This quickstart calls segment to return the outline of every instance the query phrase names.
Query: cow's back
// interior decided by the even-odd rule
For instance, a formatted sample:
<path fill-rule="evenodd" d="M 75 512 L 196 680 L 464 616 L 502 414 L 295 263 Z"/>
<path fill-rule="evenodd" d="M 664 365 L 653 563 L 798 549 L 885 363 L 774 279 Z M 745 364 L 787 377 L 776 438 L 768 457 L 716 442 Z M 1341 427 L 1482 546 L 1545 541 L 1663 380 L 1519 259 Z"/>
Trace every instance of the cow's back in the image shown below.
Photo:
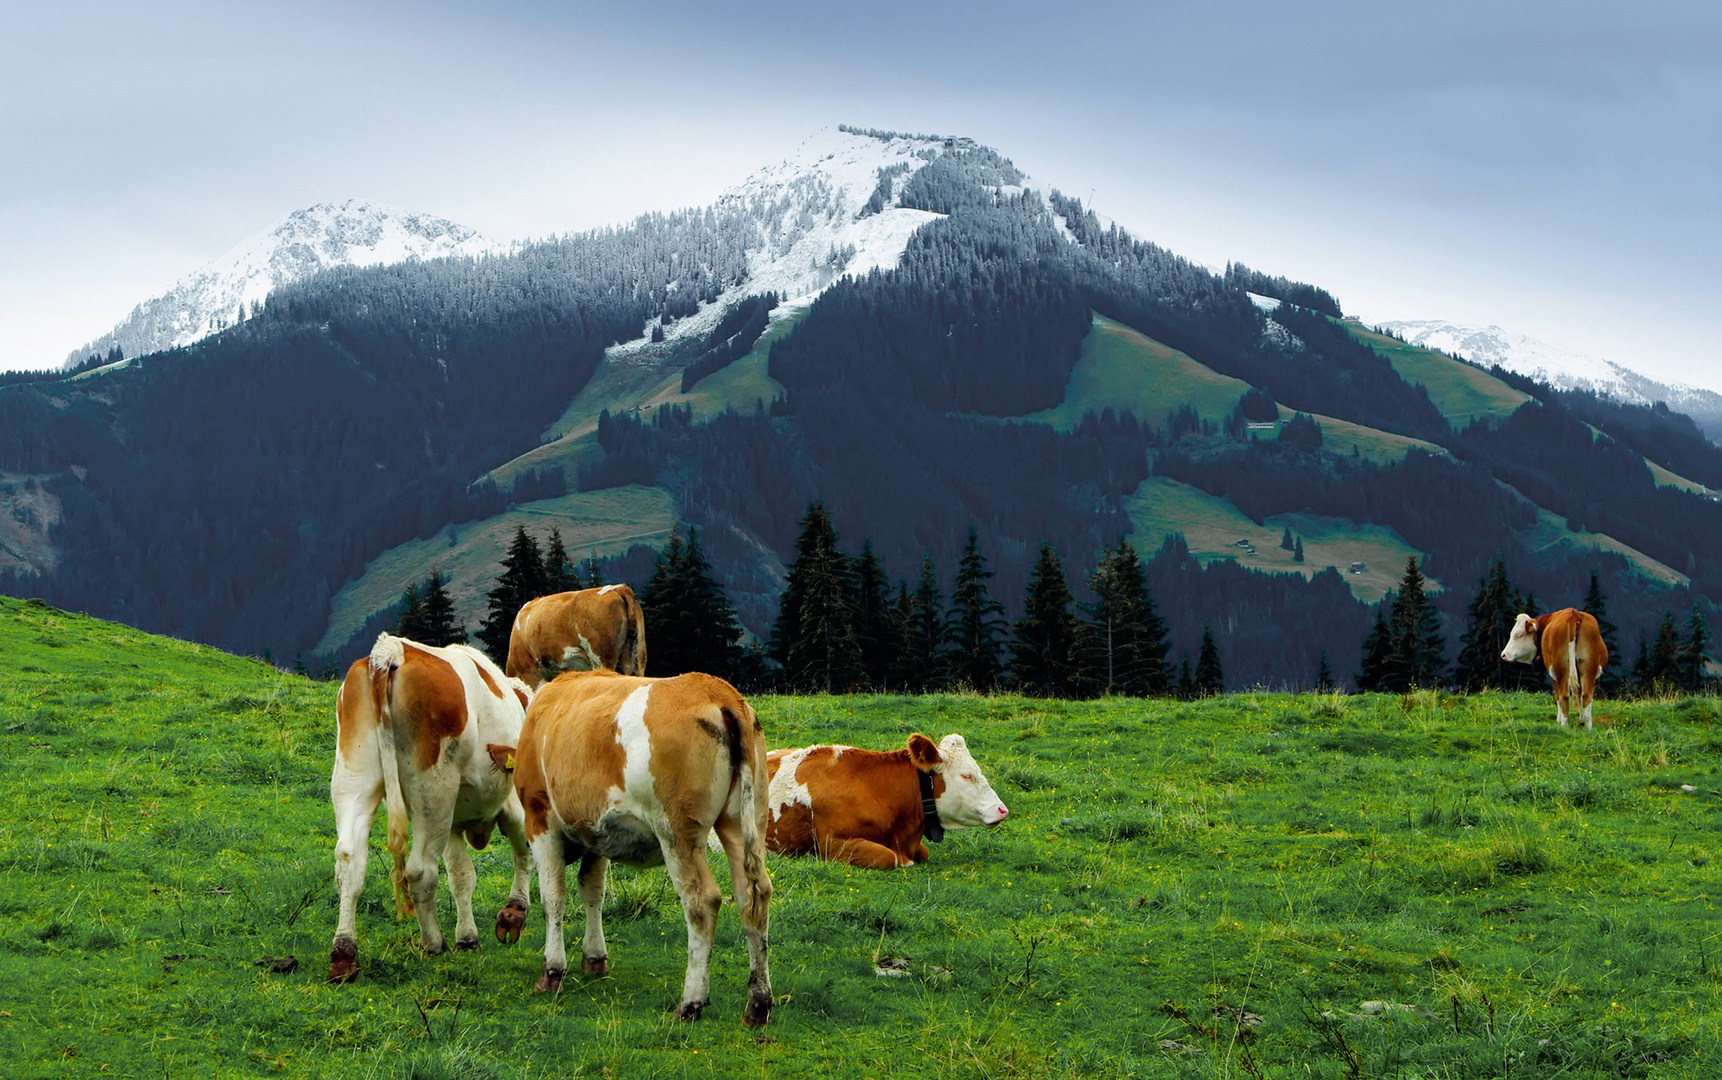
<path fill-rule="evenodd" d="M 1545 617 L 1540 629 L 1540 643 L 1544 665 L 1557 682 L 1566 682 L 1573 678 L 1591 678 L 1607 664 L 1608 655 L 1597 619 L 1589 613 L 1569 607 Z"/>
<path fill-rule="evenodd" d="M 506 667 L 507 674 L 535 686 L 564 671 L 581 671 L 605 668 L 626 675 L 645 675 L 646 650 L 643 613 L 629 585 L 611 585 L 598 588 L 559 593 L 530 600 L 517 614 L 512 627 Z"/>

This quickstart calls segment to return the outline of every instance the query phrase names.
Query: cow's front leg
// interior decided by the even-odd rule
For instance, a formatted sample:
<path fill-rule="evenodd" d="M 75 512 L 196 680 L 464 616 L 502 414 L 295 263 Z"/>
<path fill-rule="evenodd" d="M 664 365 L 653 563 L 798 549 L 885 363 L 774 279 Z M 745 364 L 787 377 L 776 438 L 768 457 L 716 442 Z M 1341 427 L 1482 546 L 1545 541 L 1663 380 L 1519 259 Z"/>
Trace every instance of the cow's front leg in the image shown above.
<path fill-rule="evenodd" d="M 444 852 L 444 863 L 448 872 L 450 886 L 455 902 L 457 917 L 454 947 L 460 950 L 469 950 L 478 948 L 478 936 L 472 908 L 472 899 L 476 883 L 476 873 L 462 833 L 458 830 L 450 833 Z"/>
<path fill-rule="evenodd" d="M 669 838 L 661 841 L 667 871 L 681 901 L 688 929 L 688 962 L 681 1001 L 676 1012 L 677 1019 L 696 1020 L 709 1003 L 709 965 L 721 894 L 702 851 L 703 833 L 696 841 L 685 845 Z"/>
<path fill-rule="evenodd" d="M 531 840 L 531 851 L 537 868 L 546 934 L 543 971 L 534 988 L 535 992 L 559 992 L 566 969 L 565 949 L 562 923 L 567 897 L 565 874 L 566 868 L 562 837 L 557 830 L 548 829 Z"/>
<path fill-rule="evenodd" d="M 498 941 L 510 944 L 517 942 L 523 930 L 530 905 L 530 874 L 532 859 L 531 850 L 526 840 L 523 815 L 516 797 L 511 794 L 498 823 L 513 851 L 514 875 L 507 903 L 497 914 L 495 932 Z"/>
<path fill-rule="evenodd" d="M 602 909 L 609 859 L 594 853 L 588 853 L 582 857 L 578 878 L 578 885 L 585 912 L 585 929 L 582 944 L 582 974 L 598 976 L 605 975 L 608 969 L 606 944 L 602 924 Z"/>
<path fill-rule="evenodd" d="M 1557 720 L 1559 725 L 1563 727 L 1568 726 L 1569 699 L 1569 689 L 1563 684 L 1557 683 L 1554 691 L 1557 708 Z"/>
<path fill-rule="evenodd" d="M 821 842 L 820 853 L 822 858 L 871 869 L 892 869 L 910 865 L 910 861 L 888 847 L 866 839 L 855 837 L 829 836 Z"/>

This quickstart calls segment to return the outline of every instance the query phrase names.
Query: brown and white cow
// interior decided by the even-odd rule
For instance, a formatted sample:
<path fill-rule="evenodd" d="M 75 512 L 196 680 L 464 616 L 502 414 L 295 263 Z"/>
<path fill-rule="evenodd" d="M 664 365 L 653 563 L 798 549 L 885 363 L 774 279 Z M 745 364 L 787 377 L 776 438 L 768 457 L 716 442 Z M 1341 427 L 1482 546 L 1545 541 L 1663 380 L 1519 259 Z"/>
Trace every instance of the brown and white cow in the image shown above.
<path fill-rule="evenodd" d="M 1008 810 L 990 786 L 960 735 L 950 734 L 937 744 L 923 734 L 910 735 L 906 748 L 888 753 L 826 745 L 772 751 L 768 759 L 770 769 L 768 847 L 782 854 L 811 854 L 868 868 L 891 869 L 925 861 L 929 855 L 925 841 L 940 842 L 945 828 L 993 827 L 1008 817 Z"/>
<path fill-rule="evenodd" d="M 641 608 L 631 588 L 623 583 L 591 589 L 557 593 L 533 599 L 519 610 L 512 625 L 505 672 L 535 688 L 563 671 L 584 671 L 602 668 L 629 675 L 644 675 L 646 662 L 645 626 Z"/>
<path fill-rule="evenodd" d="M 1572 698 L 1577 697 L 1580 718 L 1587 729 L 1592 728 L 1591 708 L 1597 680 L 1609 657 L 1595 616 L 1577 609 L 1569 608 L 1537 617 L 1520 613 L 1500 657 L 1503 661 L 1533 663 L 1539 656 L 1552 681 L 1559 725 L 1567 726 Z"/>
<path fill-rule="evenodd" d="M 599 672 L 564 674 L 539 690 L 525 717 L 514 776 L 538 873 L 546 928 L 545 962 L 537 991 L 558 991 L 567 968 L 561 920 L 566 901 L 565 865 L 578 862 L 578 885 L 586 916 L 581 969 L 585 974 L 605 974 L 608 963 L 601 916 L 606 873 L 610 860 L 642 865 L 664 864 L 682 904 L 688 928 L 688 961 L 677 1018 L 697 1019 L 708 1002 L 708 972 L 721 895 L 705 855 L 705 837 L 714 829 L 726 854 L 748 947 L 750 969 L 744 1023 L 754 1027 L 769 1022 L 771 995 L 767 958 L 768 905 L 772 887 L 765 863 L 766 757 L 762 730 L 754 710 L 730 684 L 710 675 L 691 673 L 661 680 Z"/>
<path fill-rule="evenodd" d="M 331 955 L 330 981 L 345 982 L 357 976 L 355 906 L 365 876 L 370 828 L 380 800 L 388 801 L 388 847 L 395 863 L 391 874 L 399 910 L 418 916 L 425 952 L 442 953 L 446 943 L 436 917 L 437 862 L 440 855 L 447 868 L 457 911 L 455 948 L 476 948 L 478 937 L 471 906 L 476 876 L 466 845 L 483 849 L 497 825 L 514 848 L 514 876 L 507 904 L 497 915 L 496 936 L 507 943 L 518 940 L 529 904 L 530 856 L 521 808 L 507 771 L 532 692 L 517 680 L 508 678 L 481 652 L 461 644 L 437 649 L 384 633 L 379 636 L 369 657 L 351 664 L 337 699 L 337 745 L 330 787 L 337 828 L 335 872 L 340 894 L 338 922 Z"/>

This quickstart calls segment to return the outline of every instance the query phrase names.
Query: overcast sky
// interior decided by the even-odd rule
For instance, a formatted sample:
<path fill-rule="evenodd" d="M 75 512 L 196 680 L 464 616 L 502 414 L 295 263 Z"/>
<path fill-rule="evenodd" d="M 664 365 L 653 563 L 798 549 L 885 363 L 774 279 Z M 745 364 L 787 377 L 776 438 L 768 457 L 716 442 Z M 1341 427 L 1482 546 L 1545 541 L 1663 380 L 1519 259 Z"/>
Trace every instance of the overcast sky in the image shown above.
<path fill-rule="evenodd" d="M 1143 237 L 1216 268 L 1229 260 L 1325 286 L 1366 321 L 1437 318 L 1499 326 L 1615 360 L 1648 374 L 1722 388 L 1716 313 L 1722 309 L 1722 5 L 1707 3 L 1426 4 L 1241 2 L 1098 4 L 874 2 L 845 6 L 748 0 L 728 3 L 255 4 L 190 2 L 6 4 L 0 19 L 0 369 L 53 365 L 180 277 L 302 206 L 355 196 L 446 216 L 503 240 L 622 222 L 641 212 L 702 204 L 834 123 L 975 137 Z"/>

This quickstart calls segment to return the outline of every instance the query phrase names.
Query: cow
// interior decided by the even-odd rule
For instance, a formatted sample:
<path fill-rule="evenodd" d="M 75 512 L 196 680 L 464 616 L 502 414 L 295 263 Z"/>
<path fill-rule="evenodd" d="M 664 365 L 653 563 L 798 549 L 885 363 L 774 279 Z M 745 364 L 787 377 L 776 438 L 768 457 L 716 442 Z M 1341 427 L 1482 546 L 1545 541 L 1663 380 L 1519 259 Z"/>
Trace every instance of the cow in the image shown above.
<path fill-rule="evenodd" d="M 505 672 L 535 688 L 566 670 L 584 671 L 604 668 L 626 675 L 644 676 L 646 661 L 645 627 L 641 608 L 631 588 L 623 583 L 592 589 L 557 593 L 533 599 L 519 610 L 512 625 Z"/>
<path fill-rule="evenodd" d="M 600 976 L 609 970 L 601 917 L 607 867 L 611 860 L 638 865 L 664 864 L 683 907 L 688 930 L 688 961 L 677 1018 L 692 1020 L 709 1004 L 708 973 L 720 894 L 706 857 L 704 840 L 713 829 L 726 854 L 749 953 L 749 981 L 743 1022 L 750 1027 L 768 1024 L 772 997 L 767 960 L 768 903 L 773 889 L 764 861 L 767 771 L 763 731 L 753 708 L 724 680 L 697 672 L 657 680 L 596 671 L 565 673 L 539 690 L 525 716 L 514 775 L 538 876 L 546 929 L 544 968 L 535 991 L 558 992 L 567 969 L 562 927 L 568 862 L 578 863 L 577 882 L 586 917 L 581 972 Z"/>
<path fill-rule="evenodd" d="M 946 828 L 994 827 L 1010 813 L 985 778 L 961 735 L 949 734 L 938 744 L 919 732 L 910 736 L 904 749 L 887 752 L 824 745 L 772 751 L 768 758 L 770 769 L 768 847 L 781 854 L 810 854 L 867 868 L 892 869 L 926 861 L 929 854 L 925 841 L 940 842 Z"/>
<path fill-rule="evenodd" d="M 1572 698 L 1577 695 L 1580 719 L 1588 730 L 1593 727 L 1591 709 L 1596 682 L 1609 657 L 1597 619 L 1587 612 L 1569 608 L 1537 617 L 1519 613 L 1501 656 L 1502 661 L 1533 663 L 1539 656 L 1552 681 L 1559 725 L 1567 726 Z"/>
<path fill-rule="evenodd" d="M 388 835 L 397 912 L 418 915 L 424 952 L 435 956 L 447 947 L 436 916 L 437 861 L 440 856 L 447 867 L 458 914 L 454 947 L 469 950 L 479 943 L 471 905 L 476 876 L 466 845 L 482 849 L 498 825 L 513 847 L 514 877 L 506 905 L 497 915 L 495 936 L 508 944 L 518 940 L 529 905 L 530 855 L 521 808 L 508 771 L 532 692 L 517 680 L 506 677 L 483 653 L 463 645 L 434 648 L 385 633 L 379 636 L 369 656 L 351 664 L 337 698 L 337 746 L 329 790 L 336 820 L 335 873 L 341 897 L 328 981 L 348 982 L 358 975 L 354 909 L 365 876 L 370 828 L 380 800 L 388 802 Z"/>

